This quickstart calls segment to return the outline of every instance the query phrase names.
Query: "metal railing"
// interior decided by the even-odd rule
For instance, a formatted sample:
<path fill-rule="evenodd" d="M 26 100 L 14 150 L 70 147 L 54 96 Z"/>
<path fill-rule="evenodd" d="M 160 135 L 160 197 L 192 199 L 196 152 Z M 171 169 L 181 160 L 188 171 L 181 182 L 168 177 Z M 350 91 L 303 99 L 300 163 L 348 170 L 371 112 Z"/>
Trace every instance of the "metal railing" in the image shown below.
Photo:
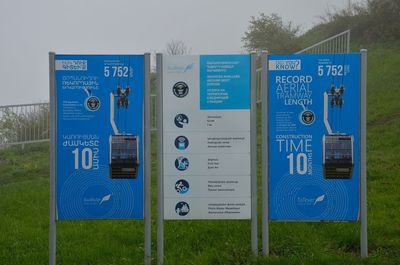
<path fill-rule="evenodd" d="M 349 53 L 350 51 L 350 30 L 347 30 L 343 32 L 335 35 L 315 44 L 310 46 L 295 53 L 296 54 L 310 54 L 333 53 Z"/>
<path fill-rule="evenodd" d="M 0 106 L 0 147 L 5 146 L 19 144 L 40 142 L 49 140 L 49 103 L 37 103 L 35 104 L 26 104 L 14 105 Z"/>
<path fill-rule="evenodd" d="M 49 103 L 35 103 L 33 104 L 24 104 L 0 106 L 0 147 L 12 145 L 34 143 L 48 141 L 49 139 Z M 156 131 L 156 94 L 151 95 L 152 118 L 151 131 Z"/>
<path fill-rule="evenodd" d="M 310 54 L 333 53 L 350 53 L 350 29 L 343 32 L 335 35 L 308 47 L 297 52 L 294 54 Z M 256 71 L 256 83 L 257 99 L 257 103 L 261 103 L 261 74 L 262 72 L 260 67 Z"/>

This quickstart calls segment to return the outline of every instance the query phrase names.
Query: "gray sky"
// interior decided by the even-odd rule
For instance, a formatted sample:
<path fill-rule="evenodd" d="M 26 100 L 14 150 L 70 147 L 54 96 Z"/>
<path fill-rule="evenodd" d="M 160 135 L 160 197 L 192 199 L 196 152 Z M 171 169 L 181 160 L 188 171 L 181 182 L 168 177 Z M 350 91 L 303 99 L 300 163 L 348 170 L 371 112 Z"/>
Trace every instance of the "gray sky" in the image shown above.
<path fill-rule="evenodd" d="M 184 41 L 192 50 L 193 54 L 238 53 L 242 51 L 241 39 L 248 26 L 248 22 L 251 16 L 256 16 L 261 12 L 267 14 L 276 13 L 283 17 L 284 21 L 291 21 L 300 26 L 303 32 L 319 21 L 319 16 L 324 14 L 328 9 L 345 7 L 349 0 L 250 0 L 246 1 L 232 0 L 150 0 L 144 1 L 120 0 L 0 0 L 0 105 L 40 102 L 48 101 L 48 51 L 61 53 L 137 53 L 163 51 L 166 43 L 173 39 Z"/>

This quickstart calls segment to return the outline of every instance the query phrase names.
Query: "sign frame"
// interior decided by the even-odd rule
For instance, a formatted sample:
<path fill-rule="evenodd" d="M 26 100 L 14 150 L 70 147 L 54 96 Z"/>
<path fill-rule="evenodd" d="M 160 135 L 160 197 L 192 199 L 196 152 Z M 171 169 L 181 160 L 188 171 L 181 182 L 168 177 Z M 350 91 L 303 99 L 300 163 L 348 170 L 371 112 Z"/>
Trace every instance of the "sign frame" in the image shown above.
<path fill-rule="evenodd" d="M 157 167 L 157 221 L 157 264 L 161 265 L 164 264 L 164 150 L 163 139 L 164 135 L 163 114 L 163 73 L 163 54 L 159 52 L 156 56 L 157 84 Z M 256 54 L 250 54 L 250 158 L 251 162 L 250 166 L 251 204 L 251 248 L 254 256 L 258 255 L 257 211 L 257 174 L 256 129 L 256 109 L 257 105 L 256 100 Z"/>
<path fill-rule="evenodd" d="M 262 104 L 262 246 L 262 252 L 264 256 L 268 256 L 270 247 L 269 240 L 269 202 L 270 198 L 269 189 L 269 143 L 270 139 L 269 134 L 269 76 L 269 55 L 265 52 L 261 54 L 262 73 L 261 82 Z M 359 211 L 359 222 L 361 223 L 360 236 L 360 251 L 361 257 L 368 257 L 367 226 L 367 191 L 366 186 L 367 182 L 366 177 L 366 99 L 367 86 L 366 84 L 367 76 L 367 50 L 363 48 L 360 52 L 360 102 L 359 139 L 360 141 L 359 146 L 360 150 L 359 154 L 360 174 L 359 184 L 360 188 Z"/>
<path fill-rule="evenodd" d="M 144 261 L 146 265 L 151 264 L 151 131 L 150 80 L 150 53 L 144 53 L 144 60 L 143 76 L 144 86 L 144 95 L 143 102 L 144 106 L 143 121 L 143 136 L 144 140 L 143 149 L 144 164 L 143 173 L 143 188 L 144 210 L 143 208 L 145 230 L 144 237 Z M 50 198 L 49 229 L 49 265 L 56 265 L 56 233 L 57 211 L 56 195 L 57 171 L 57 102 L 56 79 L 56 52 L 49 52 L 49 83 L 50 105 Z"/>

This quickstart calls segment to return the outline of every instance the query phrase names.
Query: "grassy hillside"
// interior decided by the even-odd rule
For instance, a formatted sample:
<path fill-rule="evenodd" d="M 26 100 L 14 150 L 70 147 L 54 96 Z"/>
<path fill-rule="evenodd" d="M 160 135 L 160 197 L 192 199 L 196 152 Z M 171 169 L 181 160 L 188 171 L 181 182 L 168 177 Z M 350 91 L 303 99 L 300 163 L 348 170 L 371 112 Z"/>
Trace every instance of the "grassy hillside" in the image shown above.
<path fill-rule="evenodd" d="M 368 58 L 368 203 L 369 243 L 370 257 L 361 261 L 359 257 L 359 225 L 355 223 L 270 223 L 271 258 L 252 257 L 250 247 L 250 221 L 165 221 L 165 264 L 286 264 L 400 264 L 400 165 L 398 161 L 400 157 L 400 84 L 400 49 L 370 48 Z M 0 151 L 0 264 L 46 264 L 48 255 L 49 171 L 48 144 L 26 145 L 23 151 L 20 146 Z M 142 221 L 75 221 L 57 223 L 57 254 L 58 264 L 143 264 L 143 233 L 144 225 Z M 153 257 L 156 257 L 156 197 L 155 160 L 153 166 Z M 261 202 L 258 209 L 261 213 Z"/>
<path fill-rule="evenodd" d="M 320 18 L 320 22 L 302 35 L 296 41 L 301 43 L 306 47 L 319 41 L 349 29 L 351 30 L 351 36 L 353 47 L 366 47 L 369 45 L 385 45 L 399 42 L 400 38 L 400 21 L 399 17 L 400 9 L 400 2 L 397 0 L 363 0 L 349 2 L 350 6 L 343 9 L 328 9 Z"/>

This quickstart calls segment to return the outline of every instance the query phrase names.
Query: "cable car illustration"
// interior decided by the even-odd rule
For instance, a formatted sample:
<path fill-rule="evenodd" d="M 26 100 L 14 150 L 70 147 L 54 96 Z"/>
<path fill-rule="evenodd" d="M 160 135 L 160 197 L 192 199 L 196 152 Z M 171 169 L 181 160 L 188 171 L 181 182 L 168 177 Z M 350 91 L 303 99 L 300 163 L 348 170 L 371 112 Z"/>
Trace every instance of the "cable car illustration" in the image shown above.
<path fill-rule="evenodd" d="M 328 134 L 323 135 L 323 174 L 326 179 L 349 179 L 352 177 L 354 165 L 354 139 L 353 135 L 337 132 L 333 133 L 328 120 L 328 102 L 330 99 L 330 105 L 332 109 L 337 108 L 342 108 L 344 103 L 343 96 L 345 90 L 343 84 L 339 88 L 332 85 L 329 91 L 324 92 L 324 123 Z"/>
<path fill-rule="evenodd" d="M 113 131 L 113 135 L 110 135 L 109 140 L 109 170 L 111 178 L 116 179 L 136 179 L 137 177 L 139 165 L 139 136 L 126 133 L 120 133 L 114 120 L 115 98 L 117 102 L 116 104 L 118 111 L 124 112 L 124 116 L 129 106 L 129 101 L 128 97 L 130 93 L 129 83 L 124 89 L 119 84 L 117 90 L 110 93 L 110 121 Z"/>

